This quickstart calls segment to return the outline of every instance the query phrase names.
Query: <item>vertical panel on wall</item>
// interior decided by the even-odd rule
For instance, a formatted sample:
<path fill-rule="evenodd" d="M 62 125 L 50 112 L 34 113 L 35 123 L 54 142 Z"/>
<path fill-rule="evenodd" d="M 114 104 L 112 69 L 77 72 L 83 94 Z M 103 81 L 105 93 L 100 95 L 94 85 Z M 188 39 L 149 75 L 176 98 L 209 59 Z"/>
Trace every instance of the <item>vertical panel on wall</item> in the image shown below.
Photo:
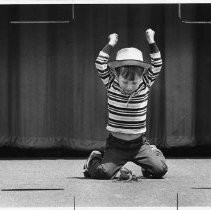
<path fill-rule="evenodd" d="M 20 111 L 19 109 L 20 116 L 19 120 L 20 128 L 20 136 L 45 136 L 46 133 L 45 118 L 44 118 L 46 110 L 45 109 L 45 105 L 47 97 L 46 92 L 46 68 L 47 64 L 46 60 L 46 45 L 47 41 L 46 36 L 46 27 L 41 25 L 27 25 L 23 24 L 18 26 L 20 31 L 20 40 L 19 38 L 20 46 L 19 56 L 20 66 L 19 82 L 20 102 Z"/>
<path fill-rule="evenodd" d="M 8 45 L 9 35 L 8 24 L 10 24 L 6 21 L 8 17 L 8 12 L 9 12 L 7 7 L 0 7 L 0 32 L 1 30 L 0 37 L 0 44 L 1 48 L 0 53 L 0 102 L 1 100 L 0 107 L 0 146 L 4 145 L 9 142 L 8 141 L 8 134 L 10 133 L 9 106 L 8 107 L 9 97 L 8 92 L 10 88 L 9 89 L 8 81 L 9 73 L 8 68 L 9 62 L 8 53 L 9 55 Z"/>
<path fill-rule="evenodd" d="M 210 68 L 211 60 L 210 37 L 211 35 L 210 24 L 201 24 L 196 26 L 195 35 L 196 33 L 196 46 L 197 52 L 196 50 L 197 64 L 197 69 L 195 77 L 196 79 L 196 99 L 195 97 L 196 111 L 195 113 L 196 117 L 196 125 L 195 134 L 197 142 L 197 145 L 211 145 L 211 117 L 210 119 L 211 113 L 211 87 L 210 83 L 211 73 Z"/>
<path fill-rule="evenodd" d="M 165 16 L 166 14 L 165 35 L 165 64 L 166 86 L 166 147 L 179 146 L 195 145 L 194 131 L 195 127 L 195 118 L 194 114 L 195 110 L 194 103 L 195 97 L 195 84 L 194 77 L 196 69 L 196 58 L 194 44 L 194 26 L 190 24 L 184 24 L 179 20 L 177 7 L 173 6 L 167 6 Z"/>
<path fill-rule="evenodd" d="M 159 76 L 153 85 L 151 91 L 149 100 L 148 113 L 148 136 L 151 143 L 164 148 L 165 142 L 165 127 L 166 129 L 165 112 L 166 109 L 165 104 L 165 78 L 166 80 L 165 73 L 165 29 L 165 5 L 152 5 L 147 9 L 145 8 L 146 13 L 150 15 L 145 21 L 144 26 L 145 24 L 145 30 L 150 27 L 155 31 L 155 40 L 160 50 L 163 62 L 162 68 Z M 146 52 L 149 52 L 148 45 Z"/>

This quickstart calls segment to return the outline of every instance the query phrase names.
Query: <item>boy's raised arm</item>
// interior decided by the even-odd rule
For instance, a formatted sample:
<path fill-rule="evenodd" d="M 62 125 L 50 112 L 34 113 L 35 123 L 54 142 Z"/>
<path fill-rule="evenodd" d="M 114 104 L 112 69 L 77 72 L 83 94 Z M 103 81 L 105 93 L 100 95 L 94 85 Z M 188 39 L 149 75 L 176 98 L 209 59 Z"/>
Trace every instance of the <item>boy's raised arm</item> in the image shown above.
<path fill-rule="evenodd" d="M 144 75 L 144 79 L 148 86 L 150 87 L 154 82 L 156 78 L 157 78 L 162 67 L 162 61 L 161 54 L 157 45 L 156 46 L 155 37 L 155 31 L 154 31 L 151 29 L 147 29 L 146 32 L 146 38 L 149 45 L 150 52 L 151 62 L 152 67 L 146 71 L 146 73 Z"/>
<path fill-rule="evenodd" d="M 109 40 L 107 44 L 100 52 L 96 60 L 95 65 L 99 75 L 101 78 L 105 86 L 108 88 L 112 79 L 111 77 L 113 76 L 110 71 L 107 64 L 108 62 L 109 56 L 112 49 L 117 43 L 118 41 L 118 35 L 115 33 L 108 35 L 108 40 Z"/>

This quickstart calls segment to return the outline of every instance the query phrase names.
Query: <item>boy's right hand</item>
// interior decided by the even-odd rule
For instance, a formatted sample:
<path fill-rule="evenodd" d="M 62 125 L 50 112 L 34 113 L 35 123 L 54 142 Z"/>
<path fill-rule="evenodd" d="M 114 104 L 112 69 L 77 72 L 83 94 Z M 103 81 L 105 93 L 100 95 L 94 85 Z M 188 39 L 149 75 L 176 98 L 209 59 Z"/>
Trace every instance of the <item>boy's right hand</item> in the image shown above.
<path fill-rule="evenodd" d="M 108 37 L 109 41 L 108 45 L 109 43 L 111 46 L 115 46 L 117 44 L 118 40 L 118 34 L 114 33 L 112 35 L 111 33 Z"/>
<path fill-rule="evenodd" d="M 149 44 L 150 44 L 155 42 L 154 38 L 155 34 L 155 31 L 154 31 L 150 28 L 146 30 L 146 38 Z"/>

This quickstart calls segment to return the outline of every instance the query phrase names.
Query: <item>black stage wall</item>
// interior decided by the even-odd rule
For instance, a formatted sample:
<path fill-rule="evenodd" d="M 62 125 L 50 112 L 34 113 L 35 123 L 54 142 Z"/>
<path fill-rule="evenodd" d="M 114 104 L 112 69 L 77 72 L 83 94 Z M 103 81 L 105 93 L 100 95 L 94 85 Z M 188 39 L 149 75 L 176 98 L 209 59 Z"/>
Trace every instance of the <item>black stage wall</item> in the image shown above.
<path fill-rule="evenodd" d="M 143 52 L 145 59 L 149 61 L 148 48 L 144 32 L 149 26 L 156 31 L 156 40 L 163 56 L 164 63 L 161 75 L 154 85 L 150 96 L 148 118 L 148 130 L 147 134 L 151 142 L 165 148 L 191 146 L 211 145 L 211 87 L 209 81 L 211 77 L 210 65 L 211 59 L 211 24 L 184 24 L 178 17 L 178 4 L 163 4 L 157 5 L 151 4 L 125 5 L 74 5 L 74 15 L 72 5 L 64 5 L 71 13 L 68 17 L 71 23 L 43 24 L 21 24 L 9 23 L 25 13 L 26 18 L 42 17 L 40 19 L 51 18 L 61 13 L 62 9 L 57 5 L 24 5 L 20 6 L 10 5 L 0 5 L 0 12 L 0 138 L 0 146 L 9 146 L 21 148 L 67 148 L 84 151 L 103 147 L 108 133 L 105 129 L 107 116 L 106 109 L 106 92 L 103 85 L 95 72 L 94 62 L 98 53 L 106 43 L 108 34 L 115 32 L 119 34 L 119 43 L 111 57 L 113 58 L 117 50 L 123 47 L 132 46 L 140 48 Z"/>

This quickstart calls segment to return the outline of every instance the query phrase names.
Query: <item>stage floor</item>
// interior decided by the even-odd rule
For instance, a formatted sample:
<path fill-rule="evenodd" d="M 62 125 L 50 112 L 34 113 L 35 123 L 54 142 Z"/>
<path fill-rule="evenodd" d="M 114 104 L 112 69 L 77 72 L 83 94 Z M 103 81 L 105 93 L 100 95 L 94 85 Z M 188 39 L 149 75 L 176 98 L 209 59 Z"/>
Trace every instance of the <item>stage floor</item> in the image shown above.
<path fill-rule="evenodd" d="M 142 179 L 138 182 L 125 183 L 119 182 L 113 182 L 110 180 L 102 180 L 84 179 L 81 170 L 85 159 L 42 159 L 26 160 L 22 159 L 16 160 L 8 160 L 0 159 L 0 184 L 1 188 L 0 195 L 0 207 L 73 207 L 77 209 L 77 207 L 160 207 L 184 207 L 211 207 L 211 159 L 167 159 L 169 170 L 164 179 Z M 126 165 L 130 169 L 137 175 L 141 175 L 141 171 L 139 167 L 130 162 Z"/>

